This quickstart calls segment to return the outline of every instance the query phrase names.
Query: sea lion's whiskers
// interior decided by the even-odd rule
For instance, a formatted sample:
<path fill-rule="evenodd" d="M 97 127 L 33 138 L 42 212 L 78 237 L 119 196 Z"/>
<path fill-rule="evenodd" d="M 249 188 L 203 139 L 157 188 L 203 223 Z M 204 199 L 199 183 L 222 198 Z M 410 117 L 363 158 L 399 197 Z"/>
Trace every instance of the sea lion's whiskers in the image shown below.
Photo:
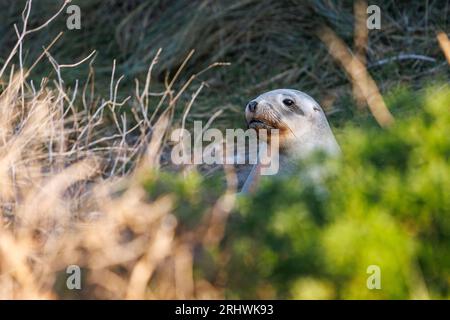
<path fill-rule="evenodd" d="M 293 136 L 297 138 L 297 137 L 289 125 L 282 119 L 280 115 L 276 114 L 276 119 L 283 127 L 288 128 L 288 129 L 292 134 Z"/>

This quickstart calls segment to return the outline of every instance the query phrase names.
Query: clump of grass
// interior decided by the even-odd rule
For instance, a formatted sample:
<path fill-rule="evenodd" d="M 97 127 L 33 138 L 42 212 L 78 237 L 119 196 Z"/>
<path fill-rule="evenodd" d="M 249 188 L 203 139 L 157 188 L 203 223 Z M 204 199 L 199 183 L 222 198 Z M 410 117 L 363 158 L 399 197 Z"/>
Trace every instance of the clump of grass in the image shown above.
<path fill-rule="evenodd" d="M 117 76 L 116 63 L 113 63 L 108 98 L 100 98 L 95 91 L 95 74 L 92 65 L 84 86 L 68 87 L 63 78 L 63 70 L 91 63 L 93 54 L 73 64 L 59 64 L 51 53 L 50 46 L 46 46 L 37 61 L 29 68 L 25 67 L 22 49 L 28 36 L 38 30 L 24 28 L 18 35 L 18 42 L 1 68 L 10 71 L 10 77 L 2 76 L 3 87 L 0 96 L 0 215 L 0 298 L 29 299 L 54 298 L 215 298 L 222 297 L 221 291 L 203 279 L 193 280 L 193 248 L 198 243 L 217 242 L 222 225 L 233 200 L 231 189 L 202 209 L 209 213 L 198 225 L 198 232 L 191 236 L 178 230 L 174 209 L 177 199 L 169 192 L 160 193 L 149 200 L 144 181 L 158 179 L 161 154 L 168 130 L 171 126 L 174 110 L 187 89 L 196 78 L 195 74 L 175 91 L 174 85 L 183 68 L 168 82 L 165 89 L 155 101 L 150 90 L 153 68 L 157 65 L 160 51 L 156 54 L 147 70 L 147 77 L 142 85 L 137 79 L 133 94 L 121 100 L 117 94 L 123 78 Z M 83 290 L 74 293 L 66 288 L 66 267 L 78 264 L 83 270 Z M 33 69 L 43 58 L 47 58 L 54 70 L 54 79 L 45 78 L 38 83 L 29 78 Z M 27 26 L 32 2 L 28 1 L 23 16 L 23 25 Z M 8 63 L 15 59 L 21 62 L 17 70 Z M 125 103 L 131 104 L 131 110 L 123 110 Z M 187 100 L 192 104 L 196 95 Z M 154 112 L 149 110 L 155 103 Z"/>
<path fill-rule="evenodd" d="M 241 115 L 244 104 L 259 93 L 275 88 L 290 87 L 305 91 L 328 105 L 336 123 L 354 118 L 344 111 L 352 95 L 352 89 L 340 68 L 336 66 L 316 34 L 317 27 L 323 24 L 329 26 L 355 53 L 359 58 L 364 57 L 372 77 L 380 86 L 381 93 L 387 92 L 399 83 L 407 83 L 419 88 L 432 79 L 440 78 L 446 80 L 449 76 L 445 61 L 436 43 L 435 33 L 448 30 L 448 15 L 441 13 L 448 10 L 448 1 L 401 3 L 389 0 L 373 1 L 369 3 L 381 7 L 382 30 L 371 30 L 365 35 L 355 35 L 354 24 L 362 22 L 353 18 L 357 8 L 354 4 L 362 1 L 335 1 L 313 0 L 307 1 L 279 0 L 187 1 L 183 0 L 157 1 L 136 0 L 130 1 L 73 0 L 73 4 L 80 5 L 82 12 L 82 31 L 67 31 L 57 48 L 59 53 L 56 58 L 72 61 L 78 61 L 89 54 L 92 47 L 98 48 L 98 58 L 95 65 L 100 79 L 107 79 L 110 68 L 109 62 L 116 57 L 118 72 L 129 77 L 145 78 L 147 63 L 160 47 L 164 48 L 161 58 L 161 62 L 155 70 L 154 88 L 164 88 L 164 80 L 167 72 L 174 74 L 192 48 L 197 50 L 187 66 L 189 72 L 201 69 L 217 61 L 234 62 L 225 71 L 202 75 L 201 80 L 208 82 L 208 87 L 199 98 L 191 119 L 207 119 L 213 110 L 223 108 L 227 110 L 218 120 L 225 127 L 244 126 Z M 61 4 L 50 0 L 42 0 L 35 3 L 35 9 L 30 18 L 35 25 Z M 16 1 L 0 11 L 4 21 L 13 22 L 20 13 L 24 1 Z M 37 50 L 56 35 L 55 31 L 33 36 L 33 49 L 28 50 L 29 58 L 38 55 Z M 81 78 L 83 67 L 67 71 L 67 79 Z M 366 48 L 357 43 L 352 47 L 354 36 L 367 38 Z M 55 20 L 55 30 L 64 29 L 65 20 L 63 16 Z M 14 31 L 7 29 L 4 41 L 9 44 L 15 37 Z M 46 68 L 42 63 L 40 72 Z"/>

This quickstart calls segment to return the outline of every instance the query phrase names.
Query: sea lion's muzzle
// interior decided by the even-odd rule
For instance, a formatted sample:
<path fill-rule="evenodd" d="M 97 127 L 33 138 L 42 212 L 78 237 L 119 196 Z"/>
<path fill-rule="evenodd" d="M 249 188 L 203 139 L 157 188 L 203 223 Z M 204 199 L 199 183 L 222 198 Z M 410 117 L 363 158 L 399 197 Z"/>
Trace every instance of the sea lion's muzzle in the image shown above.
<path fill-rule="evenodd" d="M 256 129 L 257 130 L 262 129 L 266 129 L 268 130 L 277 128 L 277 126 L 268 112 L 268 106 L 265 106 L 264 103 L 259 103 L 254 100 L 248 103 L 245 110 L 245 116 L 248 128 Z"/>
<path fill-rule="evenodd" d="M 258 130 L 261 129 L 268 129 L 266 130 L 274 129 L 274 127 L 267 123 L 261 120 L 253 119 L 249 122 L 248 123 L 248 127 L 254 129 Z"/>

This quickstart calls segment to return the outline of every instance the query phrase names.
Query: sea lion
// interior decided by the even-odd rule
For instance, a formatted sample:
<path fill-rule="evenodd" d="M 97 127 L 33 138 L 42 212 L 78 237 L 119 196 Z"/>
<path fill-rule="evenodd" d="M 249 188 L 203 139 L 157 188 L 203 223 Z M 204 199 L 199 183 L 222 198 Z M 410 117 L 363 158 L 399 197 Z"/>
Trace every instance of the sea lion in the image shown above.
<path fill-rule="evenodd" d="M 297 90 L 289 89 L 279 89 L 267 92 L 250 101 L 245 108 L 245 117 L 248 127 L 256 130 L 267 129 L 279 129 L 279 173 L 276 175 L 291 174 L 295 164 L 301 159 L 309 155 L 314 151 L 321 150 L 330 155 L 338 155 L 340 152 L 340 148 L 336 140 L 330 127 L 324 112 L 318 103 L 311 97 L 305 93 Z M 246 193 L 254 191 L 261 175 L 261 165 L 259 161 L 253 167 L 248 177 L 245 182 L 241 192 Z M 270 145 L 270 133 L 266 142 Z"/>

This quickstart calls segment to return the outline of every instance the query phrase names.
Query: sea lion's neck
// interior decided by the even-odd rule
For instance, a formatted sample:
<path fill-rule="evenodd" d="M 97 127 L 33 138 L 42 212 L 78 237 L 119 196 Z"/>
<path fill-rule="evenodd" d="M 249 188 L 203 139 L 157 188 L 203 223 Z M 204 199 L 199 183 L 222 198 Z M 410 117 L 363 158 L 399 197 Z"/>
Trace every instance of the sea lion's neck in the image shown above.
<path fill-rule="evenodd" d="M 340 153 L 340 148 L 328 124 L 324 125 L 308 131 L 308 133 L 294 132 L 293 137 L 284 141 L 280 144 L 280 156 L 288 159 L 297 160 L 307 157 L 317 151 L 322 151 L 330 155 L 336 155 Z"/>

